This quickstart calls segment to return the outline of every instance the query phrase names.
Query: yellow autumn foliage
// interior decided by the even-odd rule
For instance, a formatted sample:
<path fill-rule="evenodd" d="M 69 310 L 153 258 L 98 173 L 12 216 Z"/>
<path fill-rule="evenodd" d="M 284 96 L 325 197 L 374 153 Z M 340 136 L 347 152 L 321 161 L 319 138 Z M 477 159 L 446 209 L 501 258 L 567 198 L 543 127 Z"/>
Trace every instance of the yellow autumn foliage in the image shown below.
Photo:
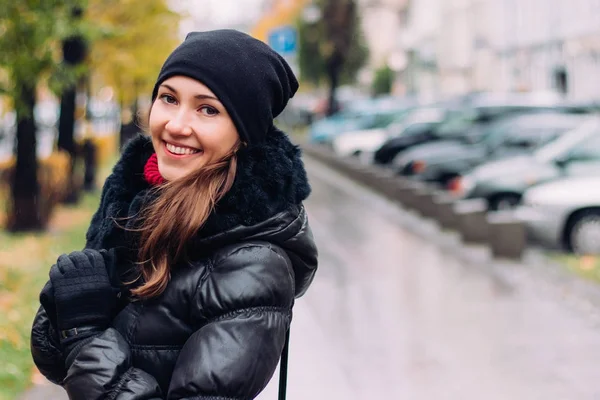
<path fill-rule="evenodd" d="M 89 0 L 86 15 L 90 23 L 98 27 L 105 34 L 92 43 L 89 60 L 96 88 L 109 85 L 114 88 L 120 104 L 130 105 L 138 93 L 149 93 L 163 61 L 179 42 L 178 29 L 181 16 L 168 8 L 167 0 Z"/>
<path fill-rule="evenodd" d="M 49 218 L 56 204 L 62 200 L 66 194 L 68 181 L 68 173 L 70 166 L 70 159 L 67 153 L 62 151 L 58 151 L 52 153 L 49 157 L 39 160 L 38 175 L 38 179 L 40 186 L 40 199 L 42 199 L 40 206 L 40 211 L 44 218 Z M 6 223 L 5 218 L 7 207 L 9 207 L 9 183 L 11 172 L 14 166 L 14 157 L 0 166 L 0 223 Z"/>

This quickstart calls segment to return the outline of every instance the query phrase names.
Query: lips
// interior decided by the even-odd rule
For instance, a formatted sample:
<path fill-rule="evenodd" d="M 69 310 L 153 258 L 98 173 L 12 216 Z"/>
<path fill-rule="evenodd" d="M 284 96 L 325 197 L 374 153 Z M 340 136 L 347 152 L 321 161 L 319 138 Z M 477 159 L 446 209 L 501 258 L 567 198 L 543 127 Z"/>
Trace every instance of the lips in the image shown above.
<path fill-rule="evenodd" d="M 194 148 L 166 142 L 163 143 L 165 143 L 165 147 L 168 153 L 169 153 L 176 156 L 185 156 L 197 154 L 202 152 L 202 150 Z"/>

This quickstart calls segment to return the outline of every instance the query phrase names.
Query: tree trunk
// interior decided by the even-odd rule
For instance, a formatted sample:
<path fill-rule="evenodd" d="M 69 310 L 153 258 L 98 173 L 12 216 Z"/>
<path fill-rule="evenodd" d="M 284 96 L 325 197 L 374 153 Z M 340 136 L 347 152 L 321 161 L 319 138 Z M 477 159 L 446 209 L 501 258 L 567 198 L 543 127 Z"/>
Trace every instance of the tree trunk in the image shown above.
<path fill-rule="evenodd" d="M 36 129 L 33 111 L 35 103 L 35 89 L 25 84 L 21 87 L 20 96 L 25 109 L 17 110 L 16 155 L 16 163 L 11 183 L 12 189 L 12 200 L 8 224 L 8 229 L 13 232 L 32 231 L 39 231 L 45 228 L 38 204 L 40 192 L 37 177 L 37 171 L 38 167 L 36 150 L 37 146 L 36 139 Z"/>
<path fill-rule="evenodd" d="M 141 131 L 139 121 L 139 106 L 136 98 L 133 104 L 129 107 L 129 111 L 132 116 L 127 120 L 121 120 L 120 139 L 120 149 L 122 150 L 127 143 L 133 138 Z"/>
<path fill-rule="evenodd" d="M 75 149 L 74 130 L 74 116 L 76 104 L 76 87 L 70 87 L 63 92 L 61 98 L 61 110 L 59 122 L 58 149 L 64 150 L 70 154 L 74 153 Z"/>
<path fill-rule="evenodd" d="M 88 192 L 92 192 L 96 190 L 96 184 L 97 162 L 98 164 L 97 155 L 97 148 L 92 139 L 88 138 L 83 141 L 82 147 L 82 156 L 84 163 L 84 171 L 83 190 Z"/>
<path fill-rule="evenodd" d="M 91 108 L 92 90 L 91 76 L 88 72 L 82 79 L 82 82 L 86 96 L 86 102 L 85 119 L 91 133 L 92 138 L 88 135 L 82 144 L 80 157 L 83 159 L 84 168 L 83 185 L 83 190 L 87 192 L 92 192 L 96 190 L 97 161 L 97 149 L 93 139 L 95 132 L 92 123 L 92 106 Z"/>
<path fill-rule="evenodd" d="M 337 101 L 336 94 L 336 90 L 339 84 L 339 80 L 341 71 L 341 63 L 338 57 L 334 57 L 327 63 L 327 76 L 329 83 L 328 105 L 326 115 L 331 116 L 339 111 L 339 105 Z"/>
<path fill-rule="evenodd" d="M 70 159 L 70 165 L 68 183 L 67 193 L 63 201 L 68 204 L 73 204 L 77 202 L 79 197 L 78 185 L 76 183 L 75 173 L 77 157 L 77 150 L 74 136 L 75 120 L 76 96 L 76 86 L 66 88 L 61 97 L 61 109 L 59 123 L 58 148 L 69 153 Z"/>

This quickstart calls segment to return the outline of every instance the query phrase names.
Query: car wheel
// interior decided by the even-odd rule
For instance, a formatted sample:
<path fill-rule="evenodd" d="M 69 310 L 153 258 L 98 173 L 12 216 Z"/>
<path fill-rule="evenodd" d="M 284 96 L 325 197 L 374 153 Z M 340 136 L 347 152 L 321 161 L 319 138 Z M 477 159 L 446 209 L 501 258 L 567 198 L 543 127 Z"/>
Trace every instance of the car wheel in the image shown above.
<path fill-rule="evenodd" d="M 521 196 L 514 194 L 503 194 L 494 197 L 488 201 L 488 206 L 491 211 L 501 211 L 514 209 L 519 204 L 521 200 Z"/>
<path fill-rule="evenodd" d="M 595 210 L 593 211 L 589 211 L 580 215 L 570 224 L 571 228 L 568 234 L 569 246 L 575 254 L 600 254 L 600 210 Z"/>

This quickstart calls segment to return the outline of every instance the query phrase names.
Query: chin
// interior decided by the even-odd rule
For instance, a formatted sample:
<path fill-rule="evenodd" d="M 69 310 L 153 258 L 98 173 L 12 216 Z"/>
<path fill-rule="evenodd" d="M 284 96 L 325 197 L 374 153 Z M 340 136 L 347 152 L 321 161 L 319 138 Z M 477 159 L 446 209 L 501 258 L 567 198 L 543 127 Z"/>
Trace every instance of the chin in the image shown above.
<path fill-rule="evenodd" d="M 184 169 L 178 166 L 169 166 L 162 164 L 162 166 L 159 160 L 159 171 L 162 177 L 167 181 L 174 181 L 182 178 L 201 167 L 202 166 L 194 166 L 194 168 L 186 168 Z"/>
<path fill-rule="evenodd" d="M 161 169 L 159 165 L 159 171 L 162 177 L 167 181 L 174 181 L 181 178 L 185 176 L 188 172 L 184 171 L 182 171 L 179 169 L 171 167 L 162 168 Z"/>

